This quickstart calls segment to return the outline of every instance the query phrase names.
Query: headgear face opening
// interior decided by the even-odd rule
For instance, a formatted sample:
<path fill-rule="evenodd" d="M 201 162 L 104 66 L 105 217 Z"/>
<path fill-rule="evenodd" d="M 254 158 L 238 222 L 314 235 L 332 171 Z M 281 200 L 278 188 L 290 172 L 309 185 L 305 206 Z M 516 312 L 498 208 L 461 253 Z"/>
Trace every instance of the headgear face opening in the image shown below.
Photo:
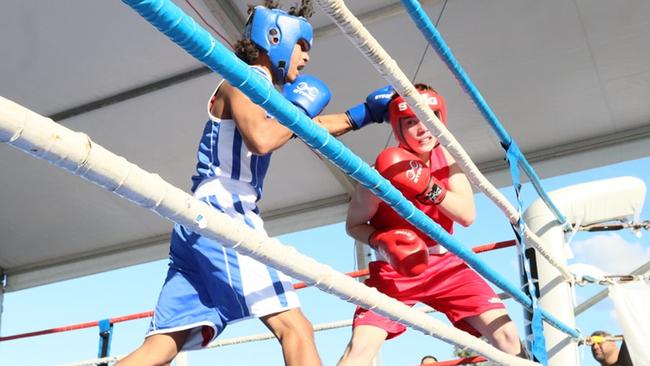
<path fill-rule="evenodd" d="M 299 41 L 303 40 L 307 46 L 307 51 L 311 48 L 313 40 L 313 29 L 311 25 L 305 18 L 290 15 L 285 11 L 278 9 L 271 9 L 261 6 L 256 6 L 247 20 L 245 31 L 245 37 L 249 39 L 267 53 L 272 64 L 274 74 L 279 83 L 285 83 L 290 66 L 291 57 L 295 46 Z"/>
<path fill-rule="evenodd" d="M 418 118 L 402 96 L 398 96 L 389 103 L 388 110 L 388 118 L 391 124 L 394 134 L 400 145 L 402 147 L 409 150 L 413 150 L 409 146 L 404 137 L 402 129 L 400 127 L 400 121 L 409 117 Z M 444 98 L 433 90 L 419 90 L 420 94 L 424 97 L 427 103 L 443 124 L 446 124 L 446 108 Z"/>

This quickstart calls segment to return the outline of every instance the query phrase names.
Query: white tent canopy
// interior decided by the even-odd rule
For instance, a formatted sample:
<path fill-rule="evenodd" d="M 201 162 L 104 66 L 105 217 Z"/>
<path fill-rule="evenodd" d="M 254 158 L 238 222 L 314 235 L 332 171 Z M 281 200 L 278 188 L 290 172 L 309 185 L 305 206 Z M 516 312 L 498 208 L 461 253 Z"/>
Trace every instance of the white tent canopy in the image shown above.
<path fill-rule="evenodd" d="M 481 92 L 542 178 L 650 155 L 650 3 L 644 0 L 532 1 L 498 0 L 487 2 L 447 0 L 438 29 Z M 196 144 L 206 118 L 206 98 L 220 80 L 119 1 L 66 0 L 47 2 L 28 0 L 7 0 L 0 3 L 0 42 L 4 50 L 0 64 L 0 94 L 76 130 L 83 131 L 99 143 L 178 186 L 188 188 L 195 161 Z M 7 292 L 166 257 L 170 223 L 69 174 L 2 144 L 0 148 L 0 269 L 7 277 Z M 297 140 L 275 153 L 260 207 L 272 235 L 339 221 L 344 217 L 350 183 Z M 339 112 L 363 99 L 368 91 L 386 83 L 375 70 L 317 7 L 313 20 L 316 38 L 307 72 L 322 78 L 333 90 L 333 99 L 326 112 Z M 509 182 L 498 140 L 436 54 L 429 48 L 415 79 L 434 85 L 447 99 L 450 129 L 481 168 L 499 186 Z M 355 0 L 347 4 L 410 77 L 415 74 L 427 44 L 397 1 Z M 221 0 L 188 0 L 209 23 L 234 42 L 244 21 L 247 1 Z M 342 137 L 343 142 L 368 162 L 390 141 L 390 127 L 378 124 Z M 434 23 L 442 11 L 444 1 L 422 1 L 424 7 Z M 196 15 L 184 0 L 177 2 L 189 15 Z"/>

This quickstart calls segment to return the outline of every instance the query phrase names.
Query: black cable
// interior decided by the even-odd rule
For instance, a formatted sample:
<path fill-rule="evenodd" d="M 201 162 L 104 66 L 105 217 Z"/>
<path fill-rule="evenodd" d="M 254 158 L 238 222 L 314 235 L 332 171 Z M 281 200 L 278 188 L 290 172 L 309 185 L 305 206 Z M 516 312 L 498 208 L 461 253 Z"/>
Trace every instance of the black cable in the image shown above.
<path fill-rule="evenodd" d="M 430 46 L 430 42 L 429 44 L 428 40 L 424 51 L 411 81 L 413 83 L 415 80 L 420 70 L 422 64 Z M 442 16 L 446 7 L 447 3 L 448 0 L 445 0 L 443 4 L 442 8 L 435 23 L 435 28 L 437 29 Z"/>
<path fill-rule="evenodd" d="M 430 44 L 427 39 L 426 46 L 419 62 L 415 72 L 411 80 L 411 83 L 414 83 L 416 79 L 424 60 L 429 48 L 430 48 Z M 448 0 L 445 0 L 443 4 L 440 12 L 435 23 L 436 30 L 437 29 L 441 19 L 446 7 Z M 392 134 L 392 130 L 389 134 L 386 142 L 384 148 L 385 149 L 387 148 L 390 142 Z"/>
<path fill-rule="evenodd" d="M 207 21 L 202 15 L 189 0 L 185 0 L 185 1 L 188 5 L 196 14 L 204 24 L 208 27 L 220 38 L 232 49 L 234 50 L 234 47 L 232 43 L 221 33 L 210 24 Z"/>

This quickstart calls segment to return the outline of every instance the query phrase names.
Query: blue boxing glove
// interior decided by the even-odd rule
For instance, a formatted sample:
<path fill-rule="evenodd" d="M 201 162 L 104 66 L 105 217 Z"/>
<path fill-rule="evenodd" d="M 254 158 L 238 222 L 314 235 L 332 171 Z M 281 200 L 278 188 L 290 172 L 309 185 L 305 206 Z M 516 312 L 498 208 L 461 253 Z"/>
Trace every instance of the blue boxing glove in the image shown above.
<path fill-rule="evenodd" d="M 303 110 L 305 114 L 312 118 L 320 114 L 330 101 L 331 97 L 331 93 L 327 85 L 322 81 L 311 75 L 300 75 L 292 82 L 285 84 L 282 93 L 285 98 L 295 105 Z"/>
<path fill-rule="evenodd" d="M 370 123 L 381 123 L 385 121 L 387 117 L 387 113 L 388 105 L 392 97 L 395 92 L 392 86 L 388 85 L 372 92 L 367 96 L 366 101 L 347 110 L 346 113 L 352 125 L 353 129 L 358 129 Z"/>

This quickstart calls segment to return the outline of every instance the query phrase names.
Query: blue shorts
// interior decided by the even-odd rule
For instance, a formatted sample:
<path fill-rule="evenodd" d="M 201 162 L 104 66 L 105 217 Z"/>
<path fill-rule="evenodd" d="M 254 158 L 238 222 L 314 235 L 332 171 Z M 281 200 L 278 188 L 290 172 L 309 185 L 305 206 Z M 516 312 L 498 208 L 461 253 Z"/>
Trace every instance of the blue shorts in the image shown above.
<path fill-rule="evenodd" d="M 176 225 L 172 232 L 169 269 L 147 335 L 159 334 L 191 329 L 190 335 L 182 349 L 194 349 L 204 347 L 221 333 L 228 323 L 252 317 L 260 317 L 299 307 L 300 303 L 288 276 L 258 261 L 193 232 L 180 225 Z M 200 198 L 215 208 L 245 223 L 256 230 L 264 230 L 255 206 L 255 197 L 231 193 L 232 189 L 214 189 L 214 183 L 210 192 L 214 194 Z M 223 183 L 215 183 L 221 187 Z"/>

